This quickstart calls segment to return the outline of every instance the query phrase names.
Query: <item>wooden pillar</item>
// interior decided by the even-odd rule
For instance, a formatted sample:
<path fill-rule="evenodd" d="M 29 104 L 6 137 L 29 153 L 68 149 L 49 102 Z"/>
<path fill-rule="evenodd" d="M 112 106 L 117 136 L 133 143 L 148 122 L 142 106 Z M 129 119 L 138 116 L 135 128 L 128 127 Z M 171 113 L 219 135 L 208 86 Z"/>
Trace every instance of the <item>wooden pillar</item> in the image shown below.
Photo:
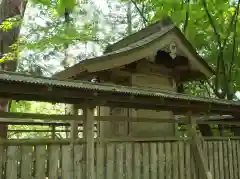
<path fill-rule="evenodd" d="M 52 125 L 52 133 L 51 131 L 52 135 L 52 139 L 55 140 L 56 132 L 55 133 L 56 127 L 55 125 Z"/>
<path fill-rule="evenodd" d="M 84 138 L 86 142 L 86 146 L 85 148 L 86 154 L 85 152 L 86 160 L 86 179 L 94 179 L 94 108 L 92 107 L 86 107 L 83 109 L 84 119 Z"/>
<path fill-rule="evenodd" d="M 78 171 L 75 171 L 75 164 L 74 160 L 75 154 L 74 156 L 75 150 L 74 152 L 75 145 L 74 145 L 77 138 L 78 126 L 77 122 L 78 121 L 74 120 L 69 124 L 71 125 L 69 129 L 70 129 L 70 135 L 68 135 L 67 136 L 68 132 L 66 132 L 66 137 L 70 136 L 70 144 L 68 154 L 69 160 L 67 168 L 64 168 L 65 173 L 68 173 L 68 177 L 70 178 L 74 178 L 74 173 Z M 76 105 L 68 104 L 66 104 L 66 112 L 68 115 L 72 115 L 77 116 L 78 114 L 78 107 L 77 109 Z"/>
<path fill-rule="evenodd" d="M 206 157 L 204 156 L 204 152 L 201 144 L 201 140 L 199 136 L 197 135 L 196 124 L 196 119 L 195 121 L 193 117 L 192 119 L 192 114 L 190 110 L 187 114 L 188 134 L 188 135 L 191 139 L 190 140 L 191 148 L 193 155 L 193 157 L 195 157 L 196 164 L 197 168 L 199 168 L 201 172 L 202 176 L 203 179 L 212 179 L 212 176 L 207 166 Z"/>
<path fill-rule="evenodd" d="M 224 125 L 222 124 L 220 124 L 219 127 L 220 136 L 224 136 Z"/>
<path fill-rule="evenodd" d="M 9 112 L 9 100 L 4 98 L 0 98 L 0 112 Z M 0 124 L 0 140 L 3 139 L 7 139 L 8 125 L 6 124 Z"/>
<path fill-rule="evenodd" d="M 78 135 L 78 125 L 76 120 L 73 120 L 71 123 L 71 131 L 70 135 L 71 137 L 71 141 L 72 143 L 77 139 Z M 77 109 L 76 105 L 72 105 L 71 114 L 72 115 L 78 115 L 78 107 Z"/>

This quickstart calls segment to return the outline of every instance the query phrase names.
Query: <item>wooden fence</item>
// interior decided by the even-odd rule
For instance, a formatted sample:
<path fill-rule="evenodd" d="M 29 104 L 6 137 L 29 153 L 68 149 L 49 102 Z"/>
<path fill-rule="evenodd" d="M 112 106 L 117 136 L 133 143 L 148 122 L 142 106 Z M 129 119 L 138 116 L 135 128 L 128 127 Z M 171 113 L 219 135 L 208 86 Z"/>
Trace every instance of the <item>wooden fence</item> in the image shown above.
<path fill-rule="evenodd" d="M 159 141 L 157 142 L 121 142 L 95 143 L 95 171 L 96 179 L 158 179 L 201 179 L 200 174 L 195 164 L 194 159 L 191 154 L 190 145 L 187 141 Z M 55 143 L 50 145 L 0 145 L 0 179 L 56 179 L 83 179 L 85 175 L 85 152 L 84 148 L 85 144 L 68 145 Z M 240 139 L 230 140 L 208 140 L 204 142 L 204 148 L 207 158 L 208 166 L 214 179 L 240 179 Z"/>

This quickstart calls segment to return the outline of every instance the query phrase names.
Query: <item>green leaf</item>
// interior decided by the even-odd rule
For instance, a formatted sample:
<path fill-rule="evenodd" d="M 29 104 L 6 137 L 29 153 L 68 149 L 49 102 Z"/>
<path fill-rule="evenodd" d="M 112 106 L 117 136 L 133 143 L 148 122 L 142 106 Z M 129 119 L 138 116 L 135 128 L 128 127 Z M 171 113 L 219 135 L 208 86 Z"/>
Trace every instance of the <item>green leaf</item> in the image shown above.
<path fill-rule="evenodd" d="M 15 16 L 10 18 L 9 18 L 3 21 L 0 25 L 0 29 L 1 29 L 5 32 L 12 30 L 14 27 L 19 27 L 22 21 L 22 20 L 21 16 Z"/>

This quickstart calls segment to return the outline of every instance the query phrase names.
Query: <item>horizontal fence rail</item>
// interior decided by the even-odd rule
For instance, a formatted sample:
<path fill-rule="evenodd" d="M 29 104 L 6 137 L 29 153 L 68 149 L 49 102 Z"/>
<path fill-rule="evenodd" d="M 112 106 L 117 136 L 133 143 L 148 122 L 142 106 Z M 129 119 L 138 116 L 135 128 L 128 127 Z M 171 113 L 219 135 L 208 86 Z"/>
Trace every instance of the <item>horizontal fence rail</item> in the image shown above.
<path fill-rule="evenodd" d="M 190 144 L 188 141 L 181 140 L 163 141 L 165 140 L 152 142 L 148 141 L 113 141 L 103 142 L 96 140 L 94 153 L 95 179 L 111 179 L 115 178 L 120 179 L 202 179 L 196 166 L 196 162 L 192 156 Z M 85 143 L 79 143 L 71 144 L 59 141 L 54 143 L 30 143 L 27 145 L 23 143 L 19 144 L 15 143 L 14 145 L 5 144 L 0 145 L 0 178 L 3 179 L 60 179 L 67 179 L 71 178 L 78 179 L 84 179 L 86 166 Z M 217 140 L 205 140 L 203 143 L 203 148 L 207 158 L 207 164 L 214 179 L 235 179 L 240 178 L 240 139 L 222 140 L 220 138 Z"/>
<path fill-rule="evenodd" d="M 20 125 L 27 124 L 40 124 L 45 125 L 43 124 L 50 125 L 69 125 L 72 121 L 76 121 L 79 124 L 83 124 L 84 119 L 84 115 L 67 115 L 45 114 L 23 113 L 4 112 L 0 112 L 0 123 L 15 124 L 13 125 L 22 124 Z M 116 121 L 135 122 L 139 122 L 166 123 L 184 123 L 186 122 L 186 118 L 185 116 L 177 118 L 138 118 L 131 117 L 117 116 L 96 116 L 95 115 L 94 120 L 99 121 Z M 230 115 L 214 115 L 210 116 L 193 116 L 193 117 L 197 124 L 217 124 L 236 125 L 240 125 L 240 121 L 236 120 Z"/>

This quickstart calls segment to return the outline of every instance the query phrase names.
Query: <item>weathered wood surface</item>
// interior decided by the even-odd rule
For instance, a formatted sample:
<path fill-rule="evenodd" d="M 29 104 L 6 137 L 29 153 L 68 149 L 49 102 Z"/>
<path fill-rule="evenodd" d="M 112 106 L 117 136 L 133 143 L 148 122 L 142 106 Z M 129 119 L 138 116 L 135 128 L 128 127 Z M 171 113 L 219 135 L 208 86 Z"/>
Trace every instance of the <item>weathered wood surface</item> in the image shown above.
<path fill-rule="evenodd" d="M 48 114 L 25 113 L 14 112 L 1 112 L 0 115 L 0 123 L 18 124 L 22 124 L 26 123 L 31 124 L 42 124 L 42 125 L 46 124 L 57 125 L 59 124 L 66 125 L 74 121 L 79 124 L 82 124 L 82 122 L 85 118 L 84 115 L 77 115 L 76 113 L 66 115 Z M 173 117 L 165 118 L 141 118 L 137 117 L 115 116 L 95 116 L 95 120 L 98 121 L 114 121 L 146 123 L 152 122 L 153 123 L 184 123 L 186 119 L 186 115 L 180 118 L 171 118 Z M 240 125 L 240 122 L 236 120 L 226 121 L 223 120 L 226 119 L 234 119 L 234 117 L 230 115 L 228 116 L 214 115 L 210 115 L 212 116 L 195 116 L 191 117 L 196 121 L 197 124 L 217 124 Z"/>
<path fill-rule="evenodd" d="M 152 142 L 121 142 L 95 143 L 94 172 L 95 179 L 111 179 L 115 178 L 120 179 L 201 179 L 200 172 L 196 166 L 197 162 L 192 156 L 190 144 L 185 141 L 157 141 Z M 86 165 L 85 144 L 65 145 L 67 144 L 58 144 L 36 145 L 2 146 L 0 144 L 0 178 L 3 179 L 48 179 L 62 179 L 66 178 L 81 179 L 85 178 Z M 203 148 L 207 158 L 207 166 L 211 171 L 213 179 L 236 179 L 240 178 L 240 140 L 208 140 L 204 142 Z"/>

